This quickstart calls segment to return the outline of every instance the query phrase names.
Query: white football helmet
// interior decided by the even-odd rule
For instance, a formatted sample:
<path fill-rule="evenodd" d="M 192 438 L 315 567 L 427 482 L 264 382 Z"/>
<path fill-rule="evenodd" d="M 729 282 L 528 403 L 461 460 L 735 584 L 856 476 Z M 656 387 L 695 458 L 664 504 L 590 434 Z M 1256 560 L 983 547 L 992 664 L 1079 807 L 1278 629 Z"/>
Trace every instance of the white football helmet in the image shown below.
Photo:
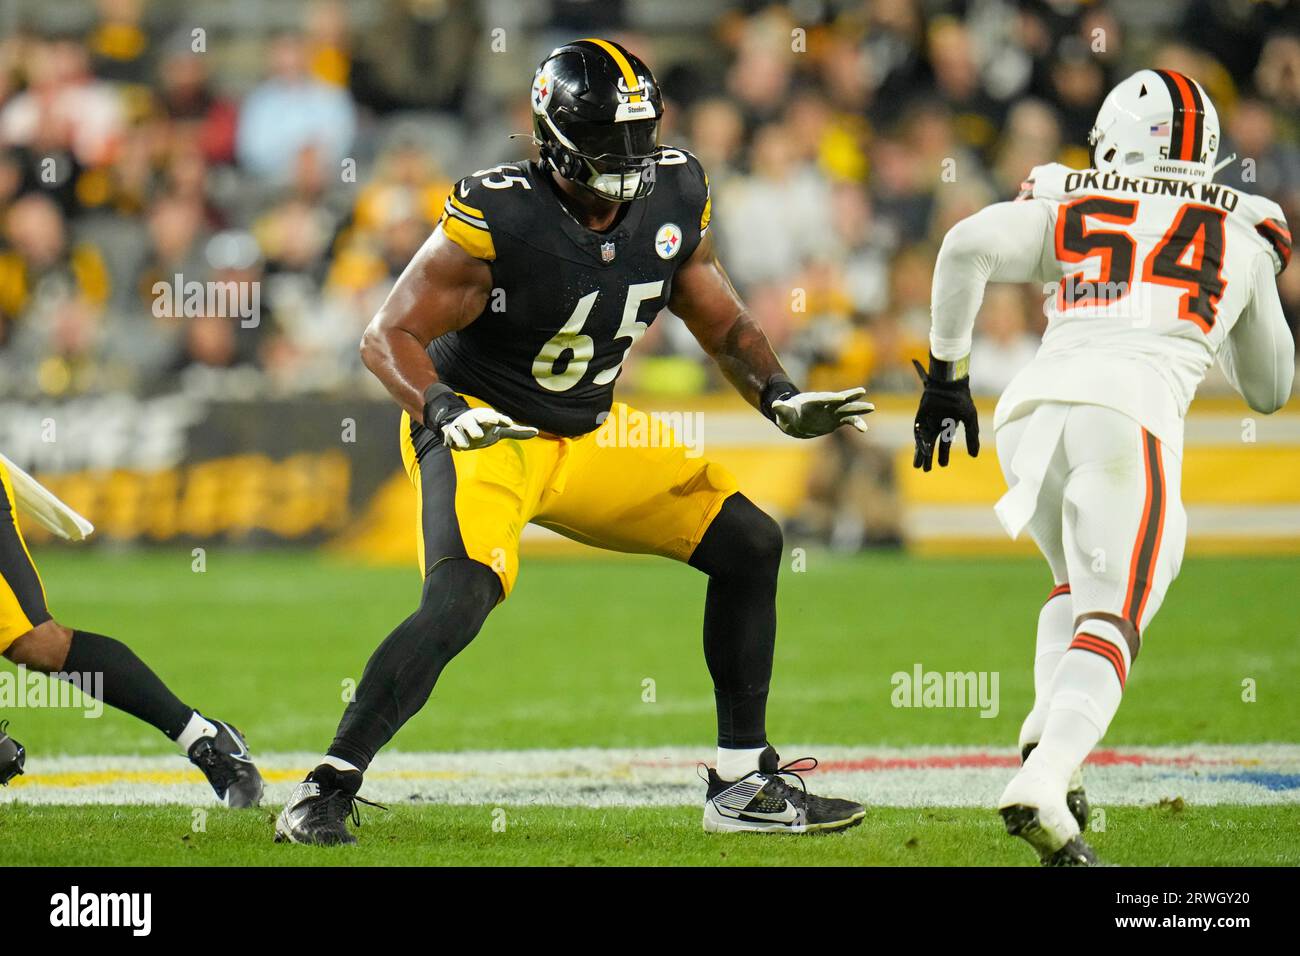
<path fill-rule="evenodd" d="M 1093 164 L 1098 170 L 1133 176 L 1210 181 L 1214 174 L 1220 138 L 1218 112 L 1201 86 L 1187 75 L 1167 70 L 1141 70 L 1119 83 L 1105 98 L 1088 139 L 1093 148 Z"/>

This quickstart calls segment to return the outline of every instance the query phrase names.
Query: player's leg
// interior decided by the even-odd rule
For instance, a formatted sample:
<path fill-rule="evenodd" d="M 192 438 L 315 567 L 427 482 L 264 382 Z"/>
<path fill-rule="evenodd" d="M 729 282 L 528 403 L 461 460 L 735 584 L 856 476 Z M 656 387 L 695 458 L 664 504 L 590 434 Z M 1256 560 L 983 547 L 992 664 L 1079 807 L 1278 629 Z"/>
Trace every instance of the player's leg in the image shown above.
<path fill-rule="evenodd" d="M 306 843 L 355 843 L 345 824 L 373 757 L 426 702 L 446 665 L 474 639 L 492 609 L 508 592 L 516 576 L 518 535 L 537 493 L 527 461 L 548 454 L 553 443 L 537 441 L 534 448 L 508 439 L 486 449 L 454 453 L 404 414 L 402 422 L 402 459 L 416 491 L 418 515 L 418 561 L 424 577 L 419 606 L 383 640 L 370 658 L 324 759 L 295 791 L 276 823 L 276 840 Z"/>
<path fill-rule="evenodd" d="M 690 454 L 643 414 L 616 402 L 605 430 L 572 442 L 560 491 L 544 496 L 535 521 L 571 537 L 607 549 L 660 555 L 687 562 L 709 576 L 704 629 L 705 658 L 714 681 L 717 713 L 719 768 L 710 771 L 704 824 L 711 829 L 792 832 L 842 828 L 859 822 L 866 811 L 857 803 L 816 797 L 784 782 L 776 751 L 767 743 L 765 715 L 775 636 L 775 595 L 783 542 L 777 524 L 736 490 L 734 478 L 722 467 Z M 659 436 L 631 444 L 623 436 Z"/>
<path fill-rule="evenodd" d="M 262 796 L 262 780 L 238 731 L 220 720 L 210 720 L 182 702 L 130 648 L 115 639 L 88 631 L 67 629 L 52 618 L 48 610 L 43 586 L 20 532 L 10 479 L 0 464 L 0 619 L 0 652 L 14 664 L 75 683 L 85 693 L 154 726 L 176 743 L 206 775 L 218 797 L 234 808 L 255 806 Z"/>
<path fill-rule="evenodd" d="M 1138 653 L 1141 633 L 1158 608 L 1181 563 L 1187 521 L 1180 500 L 1180 461 L 1160 442 L 1123 414 L 1095 406 L 1079 406 L 1071 412 L 1065 435 L 1070 471 L 1066 484 L 1063 528 L 1076 616 L 1071 644 L 1054 673 L 1048 716 L 1038 745 L 1003 799 L 1003 804 L 1040 802 L 1043 822 L 1036 848 L 1048 861 L 1064 850 L 1067 859 L 1073 820 L 1062 818 L 1063 797 L 1071 775 L 1103 737 L 1118 708 L 1129 670 Z"/>
<path fill-rule="evenodd" d="M 1034 701 L 1020 728 L 1018 746 L 1023 762 L 1038 744 L 1049 710 L 1052 678 L 1073 637 L 1073 604 L 1063 541 L 1062 505 L 1066 470 L 1064 444 L 1058 440 L 1056 449 L 1051 450 L 1034 514 L 1025 528 L 1049 566 L 1053 583 L 1038 614 L 1033 670 Z M 1031 416 L 1024 416 L 1002 425 L 997 434 L 997 453 L 1009 489 L 1019 480 L 1011 467 L 1028 427 Z M 1088 806 L 1080 769 L 1071 779 L 1067 802 L 1081 829 L 1087 826 Z"/>
<path fill-rule="evenodd" d="M 353 701 L 348 703 L 325 761 L 341 769 L 353 769 L 364 772 L 377 752 L 424 706 L 445 666 L 472 641 L 503 592 L 497 574 L 481 563 L 465 558 L 446 558 L 439 561 L 426 575 L 417 609 L 403 621 L 384 639 L 366 664 Z"/>
<path fill-rule="evenodd" d="M 708 575 L 704 617 L 703 640 L 705 661 L 714 684 L 718 729 L 718 773 L 733 781 L 759 768 L 759 758 L 768 745 L 765 720 L 776 632 L 776 589 L 783 548 L 782 532 L 776 522 L 739 492 L 728 496 L 689 559 L 690 565 Z"/>
<path fill-rule="evenodd" d="M 704 827 L 717 832 L 752 830 L 798 832 L 839 829 L 857 824 L 866 813 L 861 805 L 851 801 L 818 797 L 790 786 L 781 778 L 779 756 L 767 740 L 765 719 L 776 633 L 776 588 L 783 547 L 780 525 L 739 492 L 728 496 L 689 559 L 689 564 L 708 575 L 704 628 L 705 660 L 714 683 L 718 734 L 717 766 L 708 771 Z"/>

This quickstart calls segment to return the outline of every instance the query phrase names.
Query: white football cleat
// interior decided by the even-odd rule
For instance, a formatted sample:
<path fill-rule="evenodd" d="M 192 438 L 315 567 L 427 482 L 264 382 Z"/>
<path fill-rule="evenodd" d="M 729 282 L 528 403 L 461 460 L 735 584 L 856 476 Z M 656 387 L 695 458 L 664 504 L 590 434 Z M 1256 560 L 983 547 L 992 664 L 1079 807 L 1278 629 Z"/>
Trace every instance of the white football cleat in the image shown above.
<path fill-rule="evenodd" d="M 1066 802 L 1081 831 L 1087 830 L 1090 813 L 1090 807 L 1084 787 L 1082 769 L 1081 765 L 1073 772 L 1067 785 Z M 1023 746 L 1021 754 L 1023 764 L 1038 745 L 1034 742 Z"/>
<path fill-rule="evenodd" d="M 1063 794 L 1049 780 L 1023 767 L 1003 791 L 998 807 L 1008 833 L 1025 840 L 1034 848 L 1043 866 L 1091 866 L 1098 862 L 1094 853 L 1080 835 L 1080 827 Z"/>

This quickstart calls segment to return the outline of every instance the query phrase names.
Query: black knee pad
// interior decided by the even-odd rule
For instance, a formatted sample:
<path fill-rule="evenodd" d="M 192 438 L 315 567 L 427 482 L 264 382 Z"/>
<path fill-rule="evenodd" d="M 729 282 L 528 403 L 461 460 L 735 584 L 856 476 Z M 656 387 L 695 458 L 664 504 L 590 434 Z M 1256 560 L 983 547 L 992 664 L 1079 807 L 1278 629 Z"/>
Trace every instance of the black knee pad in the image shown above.
<path fill-rule="evenodd" d="M 425 578 L 420 605 L 414 615 L 421 625 L 434 626 L 438 632 L 455 634 L 467 630 L 475 634 L 501 597 L 501 584 L 497 574 L 488 567 L 474 560 L 453 558 L 440 561 Z"/>
<path fill-rule="evenodd" d="M 769 515 L 751 504 L 752 513 L 747 515 L 740 530 L 740 549 L 749 559 L 766 566 L 779 564 L 782 558 L 784 543 L 783 535 L 780 525 Z"/>
<path fill-rule="evenodd" d="M 731 577 L 774 574 L 779 567 L 783 552 L 783 536 L 779 523 L 738 492 L 729 497 L 707 530 L 689 563 L 712 576 Z"/>

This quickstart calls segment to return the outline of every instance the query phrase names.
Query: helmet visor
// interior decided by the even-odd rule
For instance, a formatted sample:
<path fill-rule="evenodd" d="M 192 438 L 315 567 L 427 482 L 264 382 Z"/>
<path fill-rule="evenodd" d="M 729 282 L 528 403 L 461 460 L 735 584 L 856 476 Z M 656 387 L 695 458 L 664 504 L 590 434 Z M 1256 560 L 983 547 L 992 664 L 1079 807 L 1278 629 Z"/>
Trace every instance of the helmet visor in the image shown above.
<path fill-rule="evenodd" d="M 573 123 L 564 131 L 580 149 L 579 156 L 589 171 L 583 184 L 606 199 L 621 202 L 644 197 L 653 190 L 656 166 L 661 150 L 657 143 L 658 121 L 649 120 L 620 123 Z"/>
<path fill-rule="evenodd" d="M 593 162 L 608 167 L 606 171 L 616 171 L 615 167 L 637 165 L 637 161 L 642 161 L 655 157 L 658 151 L 658 120 L 647 119 L 620 123 L 595 123 L 583 121 L 572 121 L 563 125 L 563 131 L 580 152 Z"/>

